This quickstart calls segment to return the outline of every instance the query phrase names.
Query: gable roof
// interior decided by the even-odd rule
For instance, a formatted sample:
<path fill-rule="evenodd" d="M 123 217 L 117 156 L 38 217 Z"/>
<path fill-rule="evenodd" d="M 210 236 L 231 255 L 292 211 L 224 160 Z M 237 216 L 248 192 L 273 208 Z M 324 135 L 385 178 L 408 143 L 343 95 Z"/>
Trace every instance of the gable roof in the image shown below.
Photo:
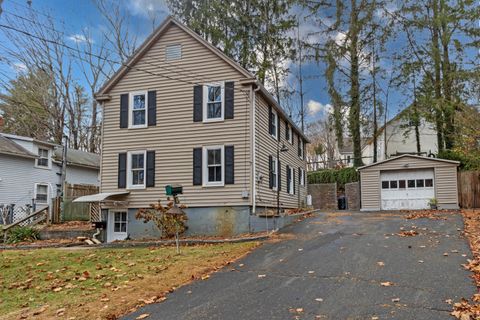
<path fill-rule="evenodd" d="M 67 148 L 67 165 L 73 165 L 90 168 L 97 169 L 100 167 L 100 155 L 84 151 Z M 63 148 L 59 145 L 54 151 L 54 159 L 58 161 L 62 161 L 63 157 Z"/>
<path fill-rule="evenodd" d="M 461 163 L 458 161 L 435 158 L 419 156 L 417 155 L 406 154 L 400 156 L 394 157 L 381 161 L 367 165 L 357 168 L 359 171 L 363 169 L 371 167 L 388 162 L 396 160 L 401 158 L 408 157 L 418 159 L 442 162 L 454 164 L 458 166 Z"/>
<path fill-rule="evenodd" d="M 306 142 L 311 142 L 308 138 L 285 112 L 275 99 L 261 83 L 259 83 L 254 75 L 220 50 L 211 44 L 194 31 L 173 17 L 169 15 L 146 40 L 142 44 L 126 62 L 122 64 L 120 68 L 115 72 L 113 76 L 109 78 L 94 96 L 99 101 L 111 99 L 107 94 L 130 69 L 135 69 L 134 65 L 140 60 L 157 41 L 168 29 L 171 25 L 175 25 L 188 34 L 236 70 L 246 77 L 244 84 L 250 83 L 255 85 L 260 88 L 260 92 L 270 105 L 271 103 L 281 115 L 289 122 L 292 127 Z"/>
<path fill-rule="evenodd" d="M 29 151 L 2 134 L 0 134 L 0 154 L 4 154 L 23 157 L 28 158 L 37 158 L 37 155 Z"/>

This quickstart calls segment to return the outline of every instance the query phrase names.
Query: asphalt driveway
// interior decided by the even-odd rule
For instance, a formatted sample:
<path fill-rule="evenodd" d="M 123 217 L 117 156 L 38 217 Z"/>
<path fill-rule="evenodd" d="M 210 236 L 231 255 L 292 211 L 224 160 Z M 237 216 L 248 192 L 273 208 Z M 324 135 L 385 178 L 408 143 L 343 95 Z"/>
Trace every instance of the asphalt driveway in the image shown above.
<path fill-rule="evenodd" d="M 446 301 L 458 301 L 463 297 L 470 297 L 476 292 L 476 288 L 467 271 L 461 266 L 471 255 L 466 239 L 461 235 L 463 225 L 461 215 L 446 215 L 446 220 L 420 219 L 407 221 L 403 213 L 375 213 L 357 212 L 350 213 L 320 214 L 284 229 L 281 240 L 268 242 L 244 258 L 214 274 L 207 280 L 195 282 L 172 293 L 165 302 L 146 306 L 123 319 L 134 319 L 141 314 L 150 313 L 149 319 L 386 319 L 453 319 L 449 314 L 453 308 Z M 419 235 L 403 237 L 398 235 L 402 227 L 405 231 L 416 230 Z"/>

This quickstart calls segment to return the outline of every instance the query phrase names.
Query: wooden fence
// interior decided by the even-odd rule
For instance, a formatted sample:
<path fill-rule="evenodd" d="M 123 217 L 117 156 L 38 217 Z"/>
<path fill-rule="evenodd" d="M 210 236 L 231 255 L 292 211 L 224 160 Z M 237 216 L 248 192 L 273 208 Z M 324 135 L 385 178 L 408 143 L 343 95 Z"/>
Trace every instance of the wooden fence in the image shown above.
<path fill-rule="evenodd" d="M 480 171 L 464 171 L 458 173 L 458 183 L 459 203 L 461 208 L 480 208 Z"/>
<path fill-rule="evenodd" d="M 68 184 L 68 182 L 65 186 L 65 194 L 63 203 L 64 209 L 63 220 L 60 216 L 61 208 L 61 198 L 59 197 L 55 198 L 53 202 L 52 211 L 52 219 L 54 223 L 59 223 L 63 221 L 73 221 L 77 220 L 84 221 L 92 220 L 92 217 L 90 216 L 91 208 L 89 203 L 74 203 L 73 200 L 81 196 L 95 194 L 99 192 L 99 187 L 91 185 Z M 93 220 L 98 219 L 98 217 L 93 217 Z M 98 209 L 95 211 L 99 211 Z"/>

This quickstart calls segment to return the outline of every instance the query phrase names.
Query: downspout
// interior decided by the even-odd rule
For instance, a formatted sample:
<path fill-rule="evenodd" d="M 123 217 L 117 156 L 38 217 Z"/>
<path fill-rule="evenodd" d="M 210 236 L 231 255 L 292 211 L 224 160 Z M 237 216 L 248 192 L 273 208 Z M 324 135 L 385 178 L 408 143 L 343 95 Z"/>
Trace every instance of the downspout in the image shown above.
<path fill-rule="evenodd" d="M 257 87 L 252 90 L 251 109 L 252 121 L 251 125 L 252 131 L 252 140 L 251 144 L 252 150 L 252 214 L 256 214 L 256 185 L 257 181 L 256 166 L 256 92 L 260 91 L 260 86 L 253 84 Z"/>

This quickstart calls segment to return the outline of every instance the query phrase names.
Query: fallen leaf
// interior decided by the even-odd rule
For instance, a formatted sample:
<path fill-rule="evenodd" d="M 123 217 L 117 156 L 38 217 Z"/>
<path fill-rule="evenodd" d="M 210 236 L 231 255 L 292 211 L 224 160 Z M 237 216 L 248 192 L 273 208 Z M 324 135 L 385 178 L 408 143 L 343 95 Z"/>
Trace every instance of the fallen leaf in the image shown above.
<path fill-rule="evenodd" d="M 378 264 L 377 265 L 382 267 L 385 266 L 385 263 L 381 261 L 380 261 L 376 263 Z"/>
<path fill-rule="evenodd" d="M 149 317 L 151 315 L 147 313 L 143 313 L 145 314 L 142 314 L 135 318 L 137 320 L 145 319 Z"/>
<path fill-rule="evenodd" d="M 383 282 L 379 283 L 382 284 L 380 285 L 385 287 L 392 286 L 395 284 L 393 282 L 387 281 L 388 282 Z"/>
<path fill-rule="evenodd" d="M 391 300 L 393 301 L 391 302 L 394 302 L 395 303 L 400 301 L 400 298 L 395 298 Z"/>
<path fill-rule="evenodd" d="M 258 278 L 263 278 L 267 276 L 264 274 L 260 274 L 259 273 Z"/>
<path fill-rule="evenodd" d="M 323 302 L 323 299 L 321 298 L 316 298 L 315 301 L 319 302 Z"/>

